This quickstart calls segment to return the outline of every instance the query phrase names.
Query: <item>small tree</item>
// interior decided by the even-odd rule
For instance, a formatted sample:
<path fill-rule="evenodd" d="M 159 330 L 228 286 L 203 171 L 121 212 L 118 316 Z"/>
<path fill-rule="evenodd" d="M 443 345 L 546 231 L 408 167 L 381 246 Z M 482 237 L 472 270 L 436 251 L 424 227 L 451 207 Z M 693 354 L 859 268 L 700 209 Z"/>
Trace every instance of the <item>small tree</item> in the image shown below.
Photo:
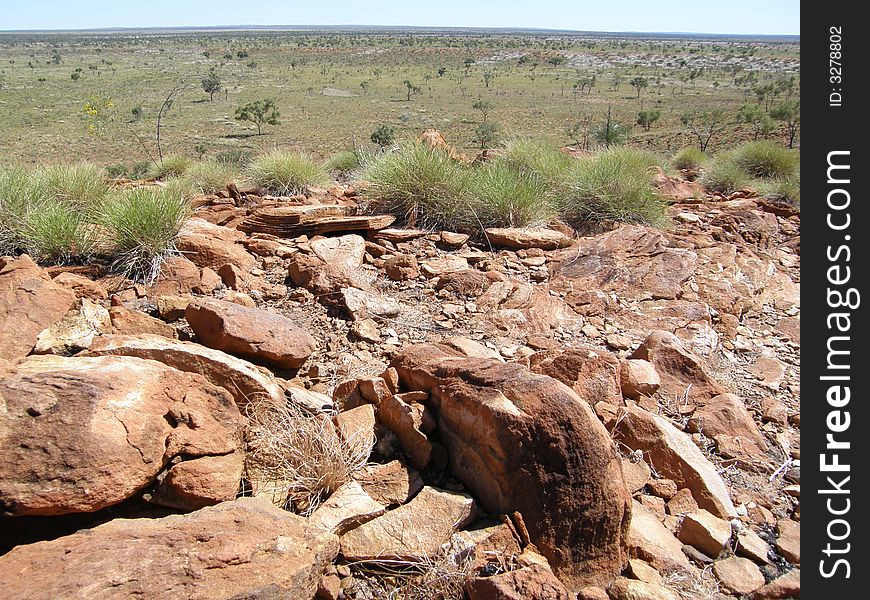
<path fill-rule="evenodd" d="M 266 124 L 272 125 L 276 125 L 280 124 L 280 114 L 274 99 L 264 99 L 248 103 L 238 108 L 235 113 L 235 119 L 241 121 L 248 121 L 254 123 L 257 127 L 258 135 L 262 135 L 262 126 Z"/>
<path fill-rule="evenodd" d="M 642 89 L 648 86 L 648 80 L 644 77 L 638 76 L 631 79 L 629 83 L 632 87 L 636 88 L 637 92 L 637 97 L 639 100 Z"/>
<path fill-rule="evenodd" d="M 364 95 L 368 95 L 370 89 L 371 83 L 370 81 L 366 80 L 365 80 L 360 83 L 360 87 L 362 90 Z"/>
<path fill-rule="evenodd" d="M 489 88 L 494 76 L 493 72 L 489 71 L 485 71 L 483 75 L 483 77 L 485 84 L 485 88 Z"/>
<path fill-rule="evenodd" d="M 498 124 L 483 122 L 478 125 L 475 129 L 475 135 L 474 140 L 479 143 L 482 150 L 492 146 L 493 143 L 497 141 L 498 135 Z"/>
<path fill-rule="evenodd" d="M 774 124 L 771 118 L 759 104 L 745 103 L 738 111 L 736 119 L 737 123 L 742 123 L 752 125 L 754 132 L 754 139 L 758 139 L 759 136 L 766 137 L 772 133 L 774 129 Z"/>
<path fill-rule="evenodd" d="M 472 106 L 472 108 L 481 112 L 483 116 L 482 122 L 486 123 L 488 114 L 493 108 L 492 102 L 485 100 L 476 100 Z"/>
<path fill-rule="evenodd" d="M 609 148 L 614 145 L 618 145 L 624 142 L 628 134 L 627 129 L 612 117 L 612 106 L 608 106 L 608 110 L 604 119 L 595 129 L 593 133 L 594 139 L 600 144 L 602 144 Z"/>
<path fill-rule="evenodd" d="M 706 151 L 707 147 L 714 136 L 724 131 L 726 127 L 726 119 L 723 111 L 718 109 L 709 111 L 698 111 L 684 114 L 681 118 L 681 121 L 696 138 L 702 151 Z"/>
<path fill-rule="evenodd" d="M 652 125 L 660 119 L 661 115 L 661 111 L 657 110 L 641 110 L 638 114 L 636 123 L 641 126 L 647 131 L 651 130 Z"/>
<path fill-rule="evenodd" d="M 409 80 L 404 80 L 403 83 L 405 85 L 407 93 L 406 100 L 409 102 L 412 95 L 422 94 L 421 88 L 415 85 Z"/>
<path fill-rule="evenodd" d="M 789 138 L 788 147 L 793 148 L 795 138 L 800 126 L 800 101 L 786 101 L 773 109 L 770 114 L 774 119 L 784 122 L 788 126 Z"/>
<path fill-rule="evenodd" d="M 583 115 L 580 121 L 568 126 L 566 129 L 566 134 L 576 147 L 580 147 L 584 150 L 588 150 L 591 119 L 588 115 Z"/>
<path fill-rule="evenodd" d="M 447 68 L 443 66 L 437 70 L 437 73 L 438 77 L 443 77 L 447 71 Z"/>
<path fill-rule="evenodd" d="M 370 135 L 370 140 L 382 149 L 383 149 L 393 144 L 395 139 L 395 129 L 388 125 L 382 124 Z"/>
<path fill-rule="evenodd" d="M 201 81 L 202 88 L 209 96 L 210 101 L 212 101 L 215 94 L 221 91 L 222 87 L 222 82 L 214 67 L 212 67 L 207 74 Z"/>

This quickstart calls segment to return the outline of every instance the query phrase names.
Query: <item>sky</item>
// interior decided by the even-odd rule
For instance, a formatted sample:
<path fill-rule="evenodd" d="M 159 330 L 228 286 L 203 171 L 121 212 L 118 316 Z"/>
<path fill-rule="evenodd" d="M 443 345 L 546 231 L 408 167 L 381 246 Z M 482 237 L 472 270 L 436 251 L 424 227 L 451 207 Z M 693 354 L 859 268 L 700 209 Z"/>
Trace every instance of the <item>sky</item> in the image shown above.
<path fill-rule="evenodd" d="M 425 2 L 414 0 L 342 0 L 320 1 L 215 0 L 199 1 L 171 0 L 143 0 L 132 2 L 120 0 L 89 0 L 83 3 L 64 0 L 0 0 L 0 30 L 43 29 L 79 29 L 113 27 L 225 26 L 238 25 L 374 25 L 448 27 L 512 27 L 566 29 L 592 31 L 681 32 L 727 34 L 799 34 L 800 22 L 799 0 L 527 0 L 432 0 Z"/>

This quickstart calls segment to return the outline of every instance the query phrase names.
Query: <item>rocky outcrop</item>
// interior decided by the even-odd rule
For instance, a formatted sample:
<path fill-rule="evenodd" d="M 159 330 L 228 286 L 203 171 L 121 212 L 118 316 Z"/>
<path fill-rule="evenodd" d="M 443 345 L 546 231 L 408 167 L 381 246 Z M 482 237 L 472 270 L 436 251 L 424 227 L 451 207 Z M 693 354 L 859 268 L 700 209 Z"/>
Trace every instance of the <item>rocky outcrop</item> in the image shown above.
<path fill-rule="evenodd" d="M 554 250 L 571 246 L 572 239 L 558 231 L 539 227 L 537 228 L 489 228 L 485 230 L 488 240 L 493 246 L 507 248 L 515 250 L 533 248 L 540 248 L 546 250 Z"/>
<path fill-rule="evenodd" d="M 283 369 L 299 368 L 317 347 L 314 338 L 288 318 L 276 313 L 256 308 L 244 307 L 233 303 L 211 299 L 202 299 L 192 302 L 186 309 L 185 316 L 200 342 L 206 346 L 251 359 L 265 362 Z"/>
<path fill-rule="evenodd" d="M 429 404 L 437 414 L 438 430 L 448 450 L 451 471 L 478 497 L 487 510 L 500 514 L 521 512 L 533 542 L 552 565 L 557 576 L 570 587 L 591 581 L 607 581 L 624 567 L 630 505 L 618 458 L 607 433 L 590 408 L 569 387 L 549 377 L 535 374 L 517 364 L 507 364 L 491 359 L 463 358 L 453 351 L 429 345 L 409 346 L 392 361 L 404 389 L 427 391 L 431 396 Z"/>
<path fill-rule="evenodd" d="M 0 468 L 0 506 L 6 515 L 56 515 L 74 512 L 91 512 L 112 505 L 151 488 L 164 469 L 179 470 L 155 487 L 169 486 L 187 509 L 234 498 L 241 475 L 241 461 L 235 458 L 209 462 L 208 468 L 190 466 L 202 457 L 229 457 L 241 452 L 241 422 L 239 412 L 229 393 L 195 374 L 185 373 L 156 362 L 133 357 L 114 356 L 69 358 L 48 355 L 28 357 L 0 379 L 0 451 L 5 458 Z"/>
<path fill-rule="evenodd" d="M 222 266 L 227 263 L 235 265 L 244 271 L 249 271 L 255 264 L 255 259 L 253 255 L 249 254 L 239 242 L 245 238 L 244 234 L 230 228 L 210 223 L 199 218 L 191 218 L 185 224 L 175 241 L 176 248 L 181 252 L 183 256 L 201 268 L 208 267 L 216 271 Z"/>
<path fill-rule="evenodd" d="M 13 360 L 27 355 L 33 348 L 40 333 L 61 319 L 76 304 L 76 295 L 69 289 L 54 282 L 45 271 L 36 265 L 28 256 L 24 255 L 16 259 L 0 256 L 0 359 Z"/>
<path fill-rule="evenodd" d="M 592 406 L 601 401 L 617 405 L 621 404 L 622 396 L 620 389 L 619 360 L 608 352 L 586 347 L 569 349 L 562 351 L 542 351 L 530 356 L 530 367 L 534 372 L 552 377 L 571 387 L 578 395 Z"/>
<path fill-rule="evenodd" d="M 74 599 L 146 597 L 185 600 L 212 600 L 236 598 L 313 598 L 322 570 L 334 559 L 338 549 L 337 537 L 321 529 L 309 529 L 304 518 L 284 511 L 259 498 L 242 498 L 185 515 L 177 515 L 156 519 L 117 519 L 99 526 L 51 541 L 19 546 L 0 558 L 0 585 L 7 600 L 22 600 L 26 598 L 67 598 Z"/>

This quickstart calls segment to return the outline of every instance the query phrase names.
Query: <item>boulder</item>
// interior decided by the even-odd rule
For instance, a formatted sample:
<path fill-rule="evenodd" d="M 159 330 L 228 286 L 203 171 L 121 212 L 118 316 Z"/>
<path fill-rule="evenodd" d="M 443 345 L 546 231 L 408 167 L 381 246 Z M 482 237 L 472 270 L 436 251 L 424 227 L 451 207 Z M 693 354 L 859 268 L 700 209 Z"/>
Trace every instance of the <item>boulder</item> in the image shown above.
<path fill-rule="evenodd" d="M 709 375 L 700 358 L 686 348 L 682 341 L 673 334 L 666 331 L 659 330 L 651 332 L 630 358 L 644 360 L 652 363 L 661 380 L 659 393 L 668 399 L 687 397 L 688 401 L 698 405 L 706 404 L 715 397 L 728 391 Z"/>
<path fill-rule="evenodd" d="M 578 395 L 592 406 L 601 401 L 617 405 L 622 404 L 622 395 L 620 389 L 619 361 L 615 356 L 606 351 L 585 347 L 580 347 L 559 351 L 544 351 L 536 353 L 529 358 L 531 370 L 542 375 L 547 375 L 564 383 L 573 389 Z"/>
<path fill-rule="evenodd" d="M 675 592 L 660 585 L 622 577 L 618 577 L 614 581 L 608 588 L 607 591 L 611 600 L 681 600 L 679 595 Z"/>
<path fill-rule="evenodd" d="M 259 498 L 241 498 L 184 515 L 174 515 L 158 519 L 119 519 L 51 541 L 19 546 L 0 558 L 0 586 L 8 600 L 34 598 L 34 590 L 39 589 L 38 597 L 79 599 L 132 597 L 195 600 L 212 600 L 236 598 L 313 598 L 322 571 L 334 558 L 338 550 L 338 538 L 322 530 L 309 528 L 304 518 L 282 510 Z"/>
<path fill-rule="evenodd" d="M 53 278 L 54 282 L 62 286 L 71 290 L 80 299 L 84 298 L 95 301 L 104 300 L 108 298 L 108 292 L 104 286 L 99 283 L 81 275 L 69 272 L 61 272 Z"/>
<path fill-rule="evenodd" d="M 53 354 L 69 356 L 90 347 L 95 337 L 110 330 L 111 324 L 109 312 L 103 306 L 86 299 L 80 299 L 77 306 L 60 320 L 41 332 L 38 336 L 33 352 L 39 354 Z"/>
<path fill-rule="evenodd" d="M 477 513 L 474 500 L 468 495 L 425 486 L 410 502 L 354 529 L 344 535 L 341 540 L 341 552 L 345 559 L 351 562 L 360 561 L 393 561 L 424 562 L 438 553 L 443 543 L 447 541 L 456 530 L 471 522 Z"/>
<path fill-rule="evenodd" d="M 122 335 L 130 335 L 151 334 L 173 339 L 177 337 L 177 333 L 174 327 L 158 319 L 137 310 L 132 310 L 122 305 L 117 298 L 113 296 L 112 305 L 109 309 L 109 314 L 112 326 L 112 333 Z"/>
<path fill-rule="evenodd" d="M 439 434 L 448 450 L 451 472 L 473 492 L 487 510 L 497 514 L 522 513 L 532 542 L 552 565 L 557 576 L 570 587 L 590 582 L 609 580 L 623 568 L 630 515 L 629 496 L 610 437 L 593 412 L 570 388 L 555 379 L 534 373 L 516 363 L 503 363 L 490 359 L 466 358 L 444 347 L 421 345 L 407 347 L 390 363 L 398 372 L 403 389 L 427 391 L 430 395 L 429 405 L 438 413 Z"/>
<path fill-rule="evenodd" d="M 755 422 L 746 409 L 741 399 L 734 394 L 726 393 L 714 397 L 706 404 L 698 408 L 690 418 L 687 425 L 687 429 L 692 432 L 701 432 L 706 436 L 719 442 L 722 436 L 740 439 L 739 452 L 738 457 L 746 463 L 758 462 L 764 454 L 766 443 Z"/>
<path fill-rule="evenodd" d="M 76 294 L 69 289 L 53 281 L 46 272 L 34 263 L 29 256 L 23 255 L 18 258 L 0 257 L 0 359 L 12 360 L 26 356 L 33 348 L 40 333 L 61 319 L 76 303 Z"/>
<path fill-rule="evenodd" d="M 632 516 L 628 544 L 629 552 L 632 557 L 639 558 L 647 562 L 660 572 L 668 572 L 681 569 L 690 569 L 691 565 L 682 550 L 683 544 L 665 527 L 654 513 L 636 501 L 632 501 Z"/>
<path fill-rule="evenodd" d="M 422 272 L 428 277 L 435 277 L 444 275 L 469 269 L 469 263 L 465 257 L 449 254 L 439 258 L 433 258 L 423 262 L 421 268 Z"/>
<path fill-rule="evenodd" d="M 401 310 L 400 304 L 392 299 L 374 292 L 351 287 L 340 289 L 340 302 L 352 319 L 356 321 L 372 317 L 397 317 Z"/>
<path fill-rule="evenodd" d="M 658 585 L 663 585 L 663 580 L 661 574 L 648 563 L 640 559 L 633 558 L 629 560 L 628 571 L 634 579 Z"/>
<path fill-rule="evenodd" d="M 250 271 L 256 264 L 256 258 L 249 253 L 238 243 L 245 238 L 244 234 L 236 230 L 210 223 L 202 219 L 195 217 L 187 220 L 175 241 L 176 248 L 189 260 L 201 268 L 208 267 L 215 270 L 228 263 L 232 264 L 245 271 Z M 162 291 L 162 293 L 174 293 L 172 292 Z"/>
<path fill-rule="evenodd" d="M 800 539 L 800 523 L 789 519 L 781 519 L 777 521 L 776 530 L 777 535 L 776 542 L 776 549 L 785 559 L 794 564 L 800 564 L 800 556 L 801 552 Z"/>
<path fill-rule="evenodd" d="M 744 527 L 742 530 L 738 531 L 736 539 L 737 543 L 735 552 L 739 556 L 749 558 L 760 564 L 768 564 L 770 561 L 768 556 L 769 552 L 769 547 L 768 543 L 752 530 Z"/>
<path fill-rule="evenodd" d="M 309 244 L 311 251 L 332 269 L 336 269 L 346 273 L 352 273 L 362 267 L 364 260 L 366 248 L 365 239 L 358 235 L 352 234 L 342 236 L 318 238 L 311 240 Z"/>
<path fill-rule="evenodd" d="M 747 596 L 765 584 L 765 578 L 754 562 L 748 559 L 734 556 L 714 562 L 713 572 L 722 587 L 727 591 L 738 596 Z"/>
<path fill-rule="evenodd" d="M 197 289 L 201 284 L 200 270 L 194 263 L 183 256 L 171 256 L 166 258 L 161 266 L 159 275 L 152 286 L 148 290 L 148 296 L 154 298 L 164 295 L 173 295 L 188 294 Z"/>
<path fill-rule="evenodd" d="M 397 254 L 386 260 L 385 267 L 385 271 L 388 277 L 395 281 L 401 281 L 419 278 L 420 272 L 417 260 L 414 255 L 406 254 Z"/>
<path fill-rule="evenodd" d="M 788 600 L 800 598 L 800 569 L 793 569 L 759 588 L 749 596 L 749 600 Z"/>
<path fill-rule="evenodd" d="M 640 359 L 629 359 L 621 362 L 620 373 L 620 379 L 621 391 L 624 396 L 635 400 L 643 396 L 650 397 L 657 392 L 661 385 L 661 380 L 654 366 L 650 362 Z"/>
<path fill-rule="evenodd" d="M 729 522 L 714 516 L 704 509 L 684 515 L 678 534 L 679 541 L 690 545 L 711 557 L 716 558 L 722 551 L 728 543 L 731 537 L 731 526 Z"/>
<path fill-rule="evenodd" d="M 647 483 L 650 479 L 651 473 L 649 466 L 642 460 L 634 461 L 623 458 L 621 461 L 623 475 L 628 489 L 632 494 L 641 490 Z"/>
<path fill-rule="evenodd" d="M 466 581 L 464 589 L 469 600 L 573 600 L 573 596 L 554 575 L 552 571 L 540 565 L 533 565 L 515 570 L 502 573 L 489 577 L 473 577 Z"/>
<path fill-rule="evenodd" d="M 692 494 L 688 488 L 681 488 L 667 501 L 667 513 L 671 515 L 677 516 L 697 511 L 699 507 Z"/>
<path fill-rule="evenodd" d="M 96 356 L 114 355 L 121 356 L 131 356 L 157 361 L 182 371 L 200 374 L 212 384 L 223 387 L 232 394 L 239 408 L 243 410 L 251 400 L 266 398 L 276 402 L 283 402 L 286 394 L 272 375 L 250 363 L 221 351 L 190 342 L 174 340 L 160 336 L 144 334 L 137 336 L 108 335 L 97 338 L 91 345 L 87 355 Z"/>
<path fill-rule="evenodd" d="M 410 465 L 419 470 L 423 470 L 428 464 L 432 453 L 433 447 L 423 430 L 432 428 L 425 426 L 426 416 L 431 423 L 431 416 L 425 413 L 422 404 L 409 404 L 391 394 L 383 398 L 377 408 L 377 419 L 397 436 Z"/>
<path fill-rule="evenodd" d="M 534 248 L 540 248 L 546 250 L 555 250 L 568 247 L 572 242 L 571 238 L 560 232 L 551 229 L 538 227 L 530 227 L 528 228 L 489 228 L 485 230 L 488 240 L 493 246 L 506 248 L 514 250 Z"/>
<path fill-rule="evenodd" d="M 372 499 L 366 491 L 355 481 L 350 481 L 340 487 L 309 516 L 309 523 L 314 527 L 319 527 L 337 535 L 341 535 L 385 513 L 386 507 Z"/>
<path fill-rule="evenodd" d="M 435 285 L 435 289 L 439 291 L 444 290 L 462 296 L 476 297 L 486 292 L 494 282 L 487 274 L 475 269 L 465 269 L 443 275 L 438 279 Z"/>
<path fill-rule="evenodd" d="M 672 480 L 680 487 L 688 487 L 699 506 L 722 518 L 732 518 L 737 516 L 727 488 L 715 467 L 702 453 L 687 434 L 679 430 L 663 417 L 652 414 L 638 407 L 621 408 L 614 433 L 615 437 L 633 450 L 642 450 L 659 474 Z"/>
<path fill-rule="evenodd" d="M 385 464 L 376 464 L 370 465 L 355 473 L 354 478 L 375 501 L 387 506 L 403 504 L 418 493 L 423 486 L 423 481 L 418 471 L 410 469 L 397 459 Z"/>
<path fill-rule="evenodd" d="M 198 299 L 188 306 L 185 315 L 198 340 L 206 346 L 248 358 L 265 362 L 283 369 L 299 368 L 317 347 L 313 337 L 289 319 L 277 313 L 256 308 L 244 307 L 233 303 L 212 299 Z"/>
<path fill-rule="evenodd" d="M 75 512 L 92 512 L 120 502 L 150 486 L 165 468 L 179 466 L 202 457 L 223 457 L 241 450 L 241 416 L 230 394 L 196 374 L 184 373 L 154 361 L 125 356 L 65 357 L 45 355 L 29 357 L 0 379 L 0 395 L 5 409 L 0 414 L 0 451 L 5 458 L 0 468 L 0 507 L 6 515 L 56 515 Z M 234 499 L 242 469 L 230 460 L 209 482 L 198 476 L 192 489 L 175 488 L 195 502 L 196 490 L 211 487 L 227 492 L 220 498 L 208 497 L 203 501 Z M 230 492 L 224 485 L 228 478 L 235 482 Z"/>

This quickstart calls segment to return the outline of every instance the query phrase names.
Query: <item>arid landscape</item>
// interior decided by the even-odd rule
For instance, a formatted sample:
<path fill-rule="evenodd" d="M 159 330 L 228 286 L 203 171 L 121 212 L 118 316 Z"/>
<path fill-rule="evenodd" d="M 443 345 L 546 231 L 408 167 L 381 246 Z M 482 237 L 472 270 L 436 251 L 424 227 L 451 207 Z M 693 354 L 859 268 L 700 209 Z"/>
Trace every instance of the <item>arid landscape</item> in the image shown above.
<path fill-rule="evenodd" d="M 779 600 L 800 597 L 800 39 L 519 31 L 339 29 L 0 33 L 0 455 L 0 589 L 4 598 L 145 598 L 378 600 Z"/>

